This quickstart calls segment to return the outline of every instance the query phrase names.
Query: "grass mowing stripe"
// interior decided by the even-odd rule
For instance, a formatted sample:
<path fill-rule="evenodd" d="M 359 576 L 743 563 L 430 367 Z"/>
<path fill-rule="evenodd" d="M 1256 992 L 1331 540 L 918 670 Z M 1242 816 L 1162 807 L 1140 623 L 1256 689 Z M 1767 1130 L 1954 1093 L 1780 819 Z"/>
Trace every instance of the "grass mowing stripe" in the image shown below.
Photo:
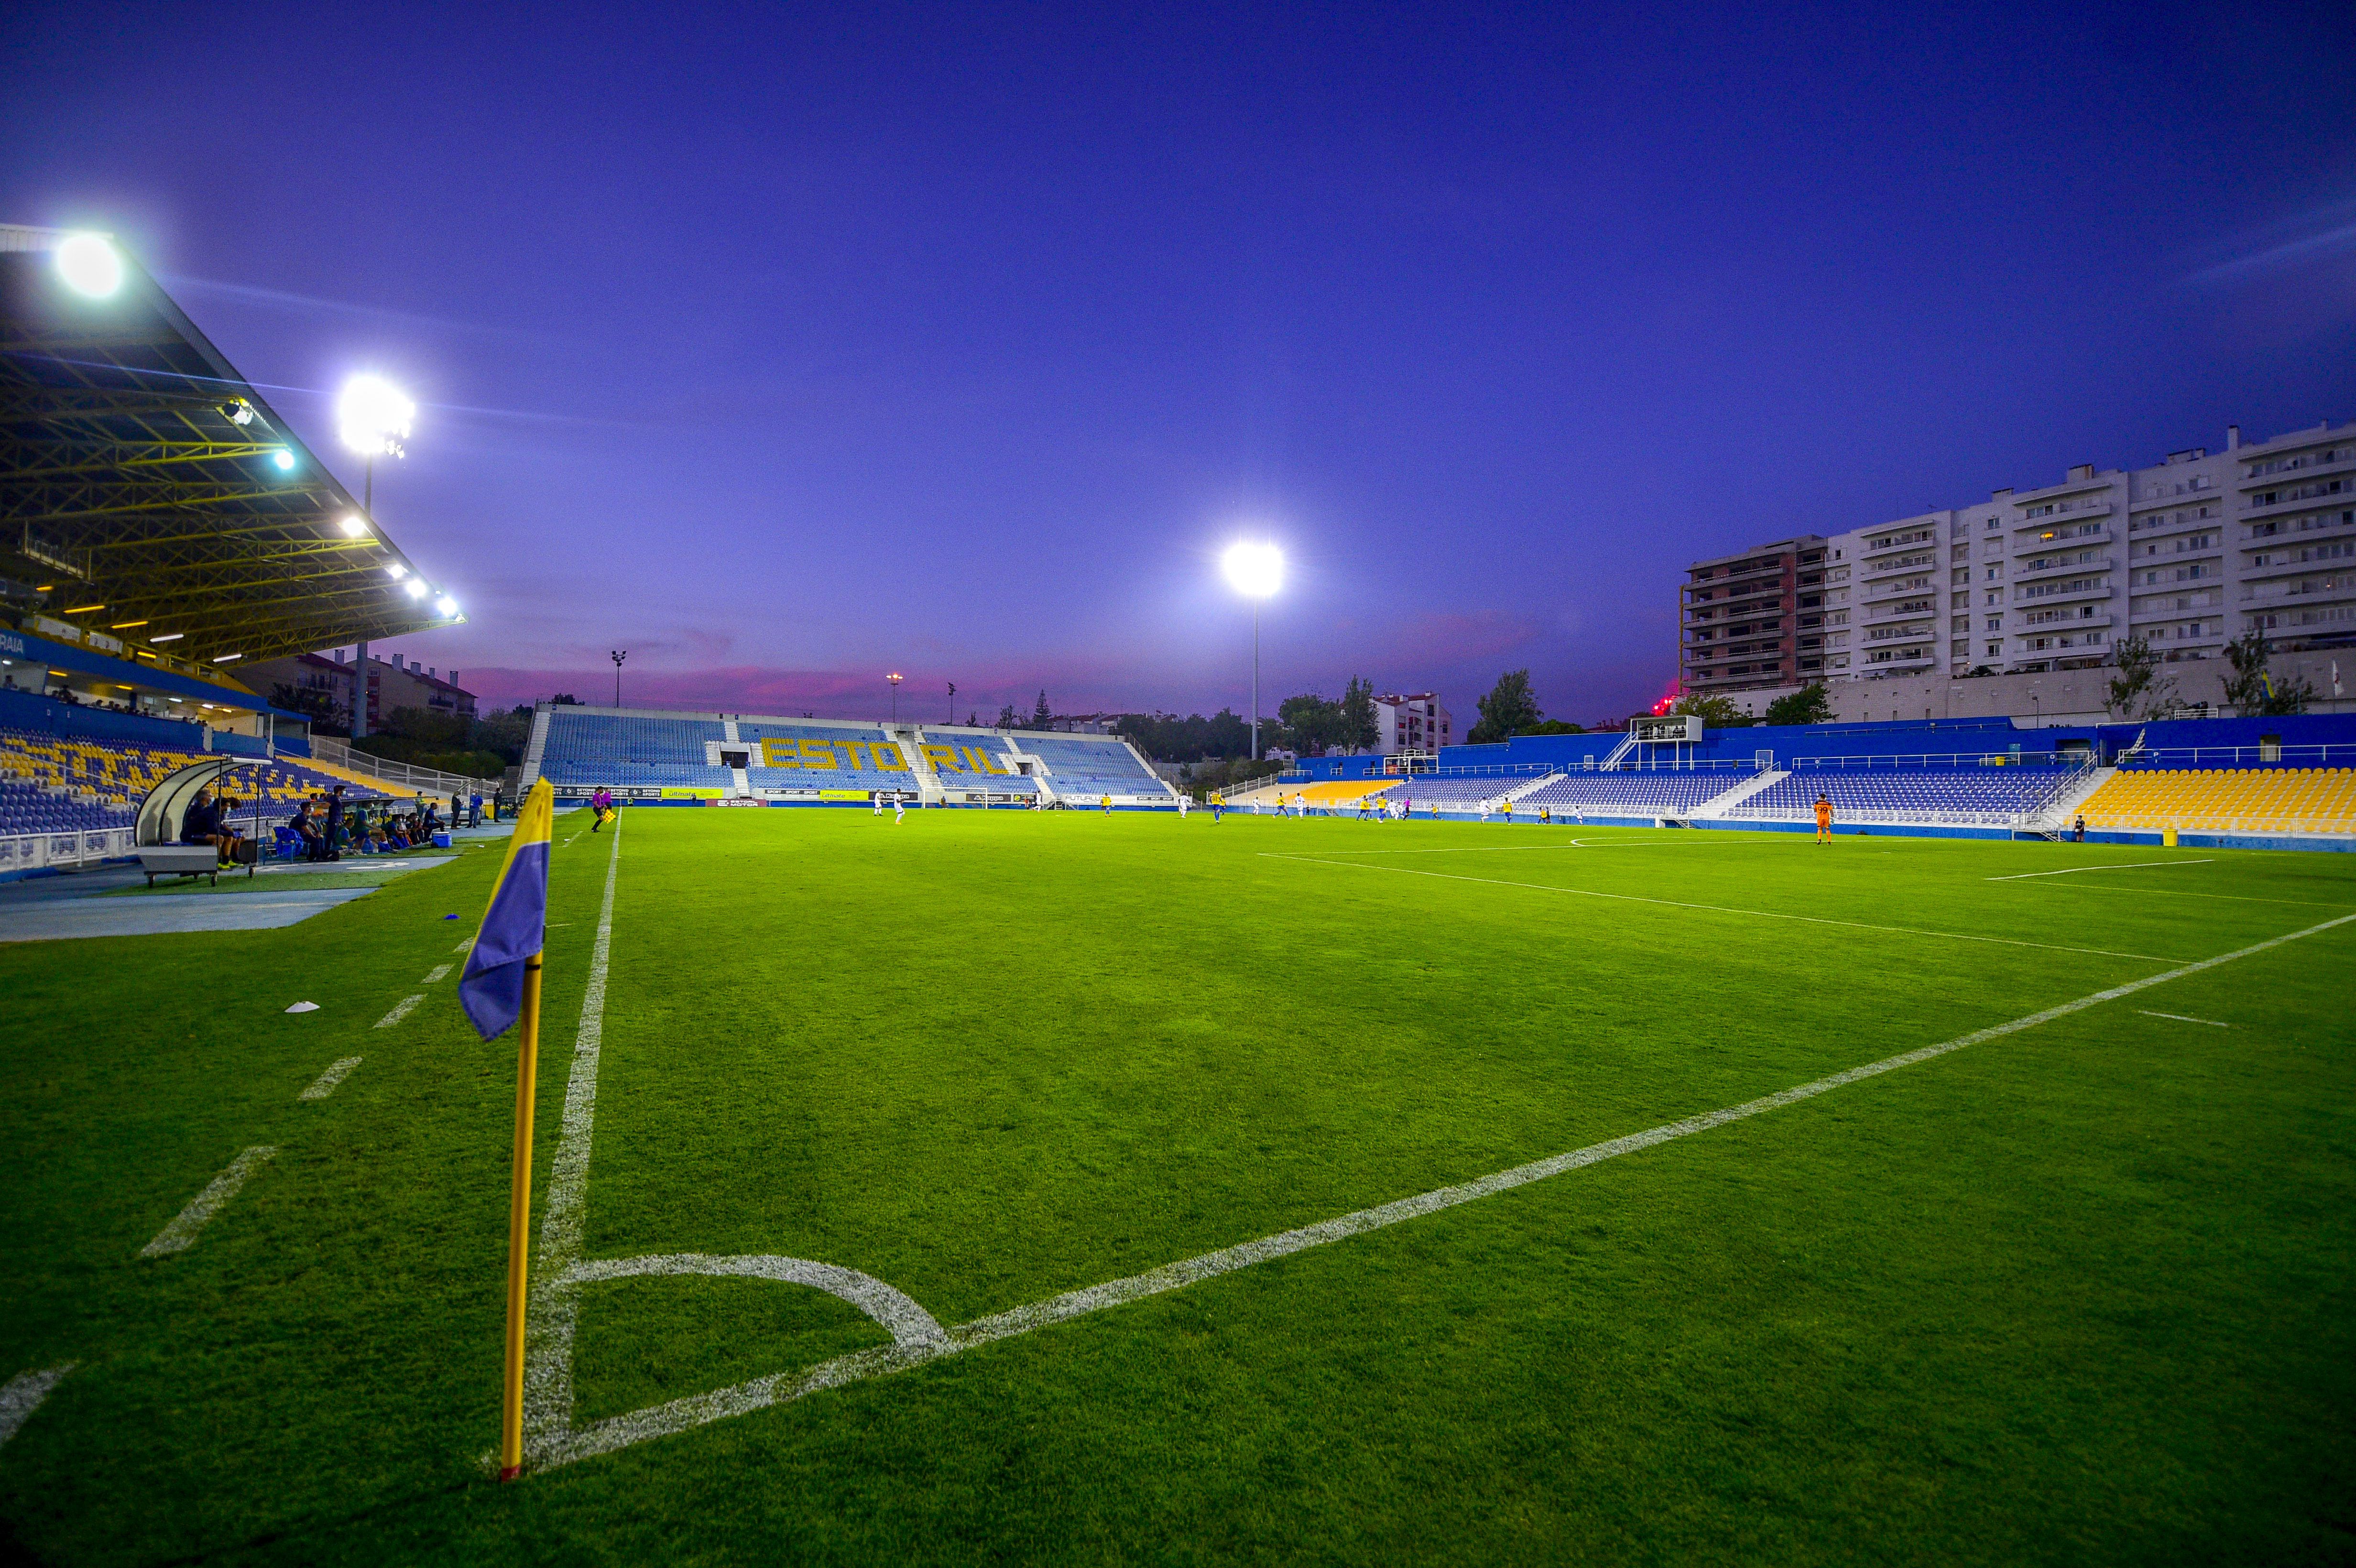
<path fill-rule="evenodd" d="M 2142 862 L 2078 867 L 1986 878 L 1990 881 L 2002 881 L 2076 874 L 2092 871 L 2104 871 L 2132 869 L 2151 869 L 2183 865 L 2213 863 L 2213 857 L 2162 862 Z"/>
<path fill-rule="evenodd" d="M 140 1252 L 140 1257 L 162 1257 L 187 1250 L 216 1212 L 236 1195 L 254 1172 L 272 1158 L 278 1150 L 268 1145 L 247 1147 Z"/>
<path fill-rule="evenodd" d="M 901 1371 L 982 1344 L 1007 1339 L 1415 1218 L 1808 1100 L 1841 1087 L 2021 1031 L 2356 922 L 2352 913 L 2080 997 L 2020 1018 L 1826 1076 L 1761 1098 L 1513 1168 L 1460 1185 L 1443 1188 L 1204 1254 L 952 1327 L 945 1343 L 913 1339 L 836 1357 L 798 1374 L 781 1372 L 573 1428 L 569 1421 L 571 1312 L 564 1327 L 568 1363 L 562 1371 L 568 1409 L 561 1423 L 551 1408 L 529 1435 L 530 1464 L 547 1469 L 797 1399 L 811 1392 Z M 601 919 L 600 953 L 610 924 L 612 875 L 609 869 L 606 919 Z M 578 1254 L 578 1192 L 570 1243 Z M 728 1261 L 699 1257 L 705 1273 Z M 582 1117 L 584 1169 L 587 1115 Z M 568 1100 L 567 1136 L 573 1131 L 572 1103 Z M 602 998 L 602 967 L 594 982 Z"/>
<path fill-rule="evenodd" d="M 2174 957 L 2040 943 L 1976 934 L 1886 925 L 1786 912 L 1749 910 L 1643 896 L 1376 865 L 1267 851 L 1261 857 L 1354 869 L 1379 869 L 1398 873 L 1601 899 L 1927 937 L 2163 963 L 2179 963 Z"/>
<path fill-rule="evenodd" d="M 67 1362 L 55 1367 L 22 1373 L 0 1386 L 0 1445 L 5 1445 L 55 1387 L 78 1363 Z"/>
<path fill-rule="evenodd" d="M 300 1093 L 298 1098 L 302 1100 L 316 1100 L 327 1098 L 364 1059 L 356 1056 L 338 1060 L 331 1064 L 316 1081 Z"/>
<path fill-rule="evenodd" d="M 402 1021 L 424 997 L 422 993 L 407 997 L 394 1006 L 374 1027 L 380 1029 L 392 1027 Z"/>
<path fill-rule="evenodd" d="M 524 1399 L 524 1435 L 528 1460 L 571 1429 L 573 1406 L 573 1349 L 578 1317 L 578 1291 L 564 1281 L 581 1251 L 586 1179 L 589 1167 L 622 827 L 617 817 L 579 1021 L 558 1147 L 552 1164 L 537 1272 L 529 1290 Z"/>

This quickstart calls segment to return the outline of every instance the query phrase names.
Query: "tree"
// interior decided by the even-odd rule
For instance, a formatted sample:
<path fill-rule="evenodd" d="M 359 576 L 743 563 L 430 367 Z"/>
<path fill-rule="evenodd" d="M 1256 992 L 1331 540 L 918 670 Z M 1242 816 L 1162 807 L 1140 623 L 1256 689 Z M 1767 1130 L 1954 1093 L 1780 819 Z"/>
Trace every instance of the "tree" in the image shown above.
<path fill-rule="evenodd" d="M 2277 685 L 2272 678 L 2267 666 L 2274 651 L 2263 630 L 2254 629 L 2225 645 L 2224 654 L 2235 673 L 2224 681 L 2226 701 L 2243 717 L 2298 715 L 2316 697 L 2311 683 L 2303 679 Z"/>
<path fill-rule="evenodd" d="M 1476 702 L 1480 717 L 1464 739 L 1469 745 L 1500 742 L 1541 722 L 1544 717 L 1530 686 L 1528 670 L 1525 668 L 1502 674 L 1490 692 Z"/>
<path fill-rule="evenodd" d="M 1524 736 L 1579 734 L 1587 732 L 1584 726 L 1566 720 L 1547 720 L 1515 732 Z"/>
<path fill-rule="evenodd" d="M 582 705 L 578 698 L 569 693 L 557 693 L 548 699 L 551 705 Z"/>
<path fill-rule="evenodd" d="M 270 699 L 271 703 L 279 709 L 302 714 L 308 721 L 313 733 L 334 737 L 348 737 L 350 731 L 348 706 L 337 701 L 331 689 L 274 683 Z"/>
<path fill-rule="evenodd" d="M 1043 688 L 1038 694 L 1035 705 L 1026 728 L 1034 731 L 1047 731 L 1053 728 L 1053 716 L 1046 694 Z"/>
<path fill-rule="evenodd" d="M 1019 727 L 1019 719 L 1012 703 L 1003 704 L 995 727 L 1001 730 L 1012 730 Z"/>
<path fill-rule="evenodd" d="M 1725 696 L 1688 693 L 1676 699 L 1668 710 L 1670 714 L 1700 717 L 1706 728 L 1727 729 L 1751 727 L 1758 722 L 1754 718 L 1737 709 L 1730 699 Z"/>
<path fill-rule="evenodd" d="M 2120 719 L 2149 720 L 2169 718 L 2179 705 L 2174 696 L 2174 678 L 2161 675 L 2161 657 L 2145 635 L 2132 633 L 2114 643 L 2114 662 L 2119 673 L 2108 681 L 2107 709 Z"/>
<path fill-rule="evenodd" d="M 1832 708 L 1824 683 L 1816 682 L 1769 704 L 1763 720 L 1767 725 L 1786 726 L 1800 726 L 1830 722 L 1833 717 Z"/>
<path fill-rule="evenodd" d="M 1379 742 L 1380 731 L 1373 686 L 1363 677 L 1352 677 L 1338 708 L 1342 743 L 1354 752 L 1372 751 Z"/>
<path fill-rule="evenodd" d="M 1279 706 L 1278 716 L 1282 728 L 1284 742 L 1303 754 L 1321 754 L 1329 748 L 1345 744 L 1342 704 L 1310 692 L 1285 699 Z"/>

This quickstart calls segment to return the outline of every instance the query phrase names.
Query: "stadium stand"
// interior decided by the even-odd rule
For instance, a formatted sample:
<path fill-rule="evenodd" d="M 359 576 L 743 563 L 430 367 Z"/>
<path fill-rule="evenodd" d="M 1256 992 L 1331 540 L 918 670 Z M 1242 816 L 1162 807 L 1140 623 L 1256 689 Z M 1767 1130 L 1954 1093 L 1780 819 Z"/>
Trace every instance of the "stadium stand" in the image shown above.
<path fill-rule="evenodd" d="M 1516 801 L 1516 811 L 1545 807 L 1558 813 L 1566 810 L 1601 816 L 1686 816 L 1708 801 L 1737 788 L 1757 775 L 1753 773 L 1723 771 L 1647 771 L 1624 773 L 1581 773 L 1560 775 Z"/>
<path fill-rule="evenodd" d="M 1397 780 L 1328 782 L 1308 784 L 1285 792 L 1288 797 L 1296 793 L 1304 797 L 1308 804 L 1317 807 L 1353 805 L 1362 798 L 1379 795 L 1396 785 Z"/>
<path fill-rule="evenodd" d="M 823 725 L 748 720 L 738 725 L 739 739 L 748 752 L 747 781 L 755 789 L 801 789 L 872 791 L 878 789 L 915 790 L 918 784 L 901 746 L 879 726 Z M 719 782 L 729 782 L 724 770 Z"/>
<path fill-rule="evenodd" d="M 720 720 L 697 718 L 649 718 L 597 712 L 560 705 L 549 709 L 548 742 L 542 756 L 541 775 L 559 787 L 727 787 L 732 782 L 730 770 L 709 762 L 705 742 L 725 740 L 725 727 Z"/>
<path fill-rule="evenodd" d="M 926 728 L 920 731 L 921 750 L 945 793 L 953 800 L 977 792 L 993 795 L 1036 795 L 1037 784 L 1019 771 L 1011 742 L 998 732 L 950 727 Z"/>
<path fill-rule="evenodd" d="M 1471 811 L 1483 800 L 1497 798 L 1530 783 L 1535 775 L 1459 775 L 1428 774 L 1395 781 L 1398 795 L 1410 800 L 1416 809 L 1431 808 L 1451 811 Z"/>
<path fill-rule="evenodd" d="M 2158 831 L 2171 828 L 2198 832 L 2317 834 L 2356 834 L 2356 769 L 2280 766 L 2254 768 L 2169 769 L 2123 767 L 2107 779 L 2077 809 L 2092 830 Z"/>
<path fill-rule="evenodd" d="M 1126 744 L 1115 739 L 1102 740 L 1027 732 L 1016 741 L 1023 752 L 1040 760 L 1047 769 L 1049 788 L 1058 796 L 1170 795 L 1167 787 L 1157 775 L 1141 766 Z"/>
<path fill-rule="evenodd" d="M 101 805 L 134 808 L 155 784 L 177 769 L 206 759 L 202 753 L 0 730 L 0 772 L 95 798 Z M 232 789 L 241 798 L 251 795 L 268 801 L 294 801 L 345 782 L 348 799 L 394 798 L 380 787 L 352 783 L 349 776 L 332 777 L 309 763 L 280 759 L 256 759 L 237 773 Z"/>
<path fill-rule="evenodd" d="M 1831 800 L 1837 820 L 1899 824 L 1971 826 L 2009 826 L 2044 804 L 2080 772 L 2069 763 L 2046 766 L 1963 766 L 1948 768 L 1802 768 L 1725 813 L 1731 818 L 1805 820 L 1820 793 Z"/>

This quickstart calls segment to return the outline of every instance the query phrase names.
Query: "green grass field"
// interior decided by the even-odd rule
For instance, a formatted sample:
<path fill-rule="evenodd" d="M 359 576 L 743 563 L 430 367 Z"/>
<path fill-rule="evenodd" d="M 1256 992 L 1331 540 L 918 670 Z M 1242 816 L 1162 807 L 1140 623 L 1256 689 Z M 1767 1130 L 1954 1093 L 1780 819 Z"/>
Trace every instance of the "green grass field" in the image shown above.
<path fill-rule="evenodd" d="M 54 1563 L 1338 1562 L 2292 1562 L 2356 1558 L 2356 858 L 1755 834 L 1018 814 L 636 810 L 613 837 L 561 817 L 552 878 L 534 1235 L 547 1211 L 610 874 L 611 931 L 585 1179 L 573 1180 L 574 1274 L 543 1297 L 534 1367 L 537 1469 L 502 1487 L 483 1467 L 497 1441 L 513 1040 L 477 1041 L 454 992 L 498 857 L 472 854 L 284 931 L 17 944 L 1 950 L 0 1377 L 75 1363 L 0 1455 L 0 1520 L 20 1552 Z M 1384 1226 L 1170 1275 L 1153 1270 L 1727 1108 L 2303 932 L 2293 939 L 1775 1107 Z M 814 1260 L 901 1292 L 947 1339 L 787 1279 L 617 1270 L 687 1256 Z M 182 1253 L 140 1253 L 242 1149 L 277 1149 Z M 333 1061 L 362 1061 L 327 1098 L 297 1097 Z M 1001 1316 L 1141 1275 L 1146 1282 L 1013 1319 Z"/>

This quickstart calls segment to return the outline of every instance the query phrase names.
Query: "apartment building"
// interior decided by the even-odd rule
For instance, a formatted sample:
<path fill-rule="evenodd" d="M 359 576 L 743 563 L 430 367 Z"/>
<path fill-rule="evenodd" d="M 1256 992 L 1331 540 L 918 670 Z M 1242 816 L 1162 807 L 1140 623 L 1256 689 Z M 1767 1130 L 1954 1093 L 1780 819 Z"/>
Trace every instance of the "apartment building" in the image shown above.
<path fill-rule="evenodd" d="M 407 708 L 470 720 L 477 716 L 477 697 L 456 684 L 457 670 L 446 678 L 415 660 L 395 654 L 368 658 L 368 724 L 374 731 L 398 709 Z M 347 661 L 344 649 L 327 656 L 308 653 L 248 666 L 243 678 L 266 698 L 280 683 L 297 689 L 327 693 L 332 703 L 349 710 L 357 665 Z"/>
<path fill-rule="evenodd" d="M 1925 514 L 1817 540 L 1789 541 L 1689 568 L 1681 607 L 1685 690 L 1736 690 L 1833 681 L 1937 675 L 1950 678 L 2084 669 L 2110 661 L 2116 640 L 2132 633 L 2147 637 L 2169 663 L 2218 657 L 2225 642 L 2256 628 L 2288 652 L 2356 644 L 2356 423 L 2323 424 L 2247 446 L 2230 426 L 2222 451 L 2189 448 L 2136 471 L 2076 465 L 2055 485 L 1996 491 L 1987 503 Z M 1808 541 L 1824 548 L 1821 607 L 1802 604 L 1798 555 Z M 1794 581 L 1789 600 L 1731 590 L 1767 582 L 1787 560 Z M 1746 611 L 1730 626 L 1725 611 Z"/>
<path fill-rule="evenodd" d="M 1821 677 L 1826 657 L 1827 540 L 1809 534 L 1690 565 L 1680 604 L 1681 678 L 1685 691 L 1709 691 L 1791 685 Z"/>
<path fill-rule="evenodd" d="M 1408 694 L 1382 694 L 1375 701 L 1378 729 L 1377 753 L 1390 756 L 1408 751 L 1436 752 L 1442 747 L 1455 743 L 1451 715 L 1435 692 Z"/>

